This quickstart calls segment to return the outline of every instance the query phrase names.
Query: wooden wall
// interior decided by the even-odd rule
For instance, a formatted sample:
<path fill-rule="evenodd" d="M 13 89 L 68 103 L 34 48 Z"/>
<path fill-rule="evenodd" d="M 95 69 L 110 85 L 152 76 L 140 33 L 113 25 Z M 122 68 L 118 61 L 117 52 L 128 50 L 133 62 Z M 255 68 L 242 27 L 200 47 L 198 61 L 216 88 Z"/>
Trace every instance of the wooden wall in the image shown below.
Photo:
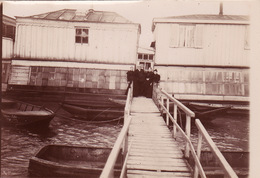
<path fill-rule="evenodd" d="M 112 69 L 106 69 L 84 68 L 53 67 L 39 66 L 21 66 L 14 65 L 12 68 L 12 73 L 8 84 L 15 85 L 37 86 L 42 87 L 42 86 L 55 87 L 59 87 L 82 88 L 101 89 L 116 90 L 121 90 L 125 91 L 127 87 L 126 70 Z"/>
<path fill-rule="evenodd" d="M 2 59 L 11 59 L 13 56 L 13 52 L 14 44 L 13 39 L 4 37 L 2 37 Z"/>
<path fill-rule="evenodd" d="M 15 48 L 15 58 L 26 59 L 31 59 L 59 61 L 79 61 L 84 62 L 107 63 L 119 63 L 134 64 L 136 60 L 137 46 L 139 39 L 140 30 L 138 24 L 121 24 L 99 23 L 75 22 L 47 21 L 49 20 L 20 19 L 17 19 L 17 28 Z M 75 43 L 75 27 L 84 27 L 89 28 L 89 44 L 81 44 Z"/>
<path fill-rule="evenodd" d="M 223 68 L 213 68 L 191 67 L 172 67 L 155 66 L 161 76 L 160 86 L 168 92 L 177 96 L 184 96 L 188 99 L 212 99 L 216 98 L 217 100 L 230 99 L 234 96 L 238 100 L 244 100 L 245 97 L 247 101 L 249 94 L 249 69 Z"/>
<path fill-rule="evenodd" d="M 249 49 L 250 47 L 246 38 L 248 38 L 248 25 L 217 24 L 189 24 L 192 25 L 199 25 L 201 33 L 196 33 L 195 29 L 195 43 L 199 34 L 202 35 L 199 42 L 201 43 L 199 47 L 175 47 L 171 46 L 172 35 L 175 33 L 176 38 L 181 38 L 176 35 L 179 33 L 178 28 L 172 28 L 175 27 L 172 23 L 156 23 L 156 27 L 154 32 L 156 44 L 155 64 L 176 65 L 218 66 L 238 66 L 249 67 Z M 176 25 L 182 25 L 181 23 Z"/>

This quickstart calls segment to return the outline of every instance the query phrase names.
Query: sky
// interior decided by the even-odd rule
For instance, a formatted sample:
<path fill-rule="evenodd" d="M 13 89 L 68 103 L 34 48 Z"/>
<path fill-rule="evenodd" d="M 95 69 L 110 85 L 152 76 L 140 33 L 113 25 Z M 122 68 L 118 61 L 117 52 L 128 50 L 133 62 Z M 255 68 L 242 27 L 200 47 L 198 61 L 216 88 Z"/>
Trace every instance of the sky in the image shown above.
<path fill-rule="evenodd" d="M 39 14 L 63 9 L 72 9 L 87 10 L 91 8 L 95 10 L 106 11 L 111 11 L 116 12 L 120 15 L 135 23 L 141 23 L 141 34 L 139 44 L 139 46 L 143 47 L 148 48 L 153 40 L 153 35 L 151 30 L 152 22 L 153 18 L 159 17 L 176 16 L 180 15 L 199 14 L 218 14 L 220 2 L 218 1 L 187 1 L 183 2 L 171 0 L 147 0 L 145 1 L 109 1 L 111 2 L 103 1 L 60 1 L 52 2 L 48 1 L 43 2 L 39 1 L 7 1 L 3 3 L 3 13 L 8 16 L 14 17 L 15 16 L 27 16 Z M 223 10 L 224 14 L 229 15 L 250 15 L 250 3 L 247 1 L 225 1 L 221 0 L 223 1 Z"/>

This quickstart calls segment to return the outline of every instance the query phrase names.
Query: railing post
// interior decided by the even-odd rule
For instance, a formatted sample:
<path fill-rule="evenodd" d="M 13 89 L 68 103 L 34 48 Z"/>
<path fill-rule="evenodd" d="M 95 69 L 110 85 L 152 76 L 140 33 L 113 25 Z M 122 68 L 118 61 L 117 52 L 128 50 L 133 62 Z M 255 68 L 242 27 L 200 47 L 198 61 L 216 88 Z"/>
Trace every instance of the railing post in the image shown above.
<path fill-rule="evenodd" d="M 202 144 L 202 135 L 200 131 L 198 131 L 198 136 L 197 151 L 197 156 L 200 161 L 201 150 Z M 194 178 L 198 178 L 199 173 L 197 165 L 195 163 L 194 177 Z"/>
<path fill-rule="evenodd" d="M 174 114 L 173 112 L 174 118 L 177 124 L 177 104 L 174 104 L 174 110 L 173 108 Z M 176 126 L 177 125 L 173 124 L 173 137 L 176 138 Z"/>
<path fill-rule="evenodd" d="M 190 116 L 186 114 L 186 124 L 185 131 L 188 138 L 190 139 L 190 135 L 191 123 L 191 117 Z M 190 150 L 188 142 L 186 142 L 185 153 L 185 157 L 188 158 L 189 156 L 189 152 Z"/>
<path fill-rule="evenodd" d="M 162 95 L 161 98 L 160 97 L 162 105 L 164 105 L 164 99 Z M 161 109 L 161 113 L 163 113 L 163 108 L 161 106 L 160 111 Z"/>
<path fill-rule="evenodd" d="M 169 116 L 170 115 L 166 114 L 166 123 L 168 127 L 169 125 Z M 167 104 L 166 106 L 168 113 L 169 111 L 169 98 L 165 99 L 167 100 Z"/>

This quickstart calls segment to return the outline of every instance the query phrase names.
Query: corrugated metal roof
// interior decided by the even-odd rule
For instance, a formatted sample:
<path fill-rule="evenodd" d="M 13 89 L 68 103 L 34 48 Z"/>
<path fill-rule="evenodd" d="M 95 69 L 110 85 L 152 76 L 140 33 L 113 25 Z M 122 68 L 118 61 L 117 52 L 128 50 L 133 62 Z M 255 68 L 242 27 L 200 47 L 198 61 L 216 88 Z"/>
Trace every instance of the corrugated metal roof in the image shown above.
<path fill-rule="evenodd" d="M 249 19 L 249 17 L 248 16 L 238 15 L 211 15 L 201 14 L 197 14 L 195 15 L 189 15 L 177 16 L 173 16 L 161 18 L 154 18 L 157 19 L 174 19 L 172 20 L 176 19 L 189 20 L 195 20 L 193 21 L 200 20 L 209 20 L 216 21 L 214 20 L 218 21 L 223 20 L 223 21 L 227 20 L 242 21 L 248 21 Z"/>
<path fill-rule="evenodd" d="M 78 21 L 93 22 L 112 23 L 132 23 L 132 22 L 116 13 L 117 12 L 99 11 L 95 11 L 92 9 L 87 10 L 89 11 L 78 11 L 75 9 L 63 9 L 61 10 L 55 11 L 41 14 L 30 16 L 25 17 L 28 18 L 39 19 L 50 20 L 69 21 Z"/>
<path fill-rule="evenodd" d="M 192 15 L 174 16 L 158 18 L 154 18 L 153 21 L 152 28 L 152 32 L 155 28 L 155 23 L 195 23 L 200 24 L 198 23 L 207 24 L 249 24 L 249 16 L 239 15 L 220 15 L 202 14 L 195 14 L 197 15 Z"/>

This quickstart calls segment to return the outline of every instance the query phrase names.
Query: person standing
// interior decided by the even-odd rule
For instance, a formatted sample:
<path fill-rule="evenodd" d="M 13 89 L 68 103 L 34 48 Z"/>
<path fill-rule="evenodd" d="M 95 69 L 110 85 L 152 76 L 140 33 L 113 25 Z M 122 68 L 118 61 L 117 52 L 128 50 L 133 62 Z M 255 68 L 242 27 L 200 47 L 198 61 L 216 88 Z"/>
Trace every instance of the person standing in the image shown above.
<path fill-rule="evenodd" d="M 153 82 L 154 74 L 151 67 L 150 66 L 147 73 L 146 73 L 145 88 L 145 96 L 148 98 L 152 98 L 153 84 Z"/>
<path fill-rule="evenodd" d="M 157 84 L 159 83 L 160 79 L 160 75 L 158 73 L 157 69 L 154 70 L 153 82 Z"/>
<path fill-rule="evenodd" d="M 139 73 L 138 74 L 138 78 L 139 92 L 139 96 L 145 96 L 145 86 L 146 74 L 143 68 L 143 65 Z"/>
<path fill-rule="evenodd" d="M 127 96 L 128 91 L 131 86 L 132 82 L 133 84 L 134 76 L 134 68 L 131 66 L 129 71 L 127 73 L 127 78 L 128 86 L 125 93 Z"/>
<path fill-rule="evenodd" d="M 138 80 L 140 70 L 140 66 L 136 66 L 136 68 L 134 72 L 133 79 L 133 97 L 135 97 L 139 96 L 139 88 L 140 88 Z"/>

